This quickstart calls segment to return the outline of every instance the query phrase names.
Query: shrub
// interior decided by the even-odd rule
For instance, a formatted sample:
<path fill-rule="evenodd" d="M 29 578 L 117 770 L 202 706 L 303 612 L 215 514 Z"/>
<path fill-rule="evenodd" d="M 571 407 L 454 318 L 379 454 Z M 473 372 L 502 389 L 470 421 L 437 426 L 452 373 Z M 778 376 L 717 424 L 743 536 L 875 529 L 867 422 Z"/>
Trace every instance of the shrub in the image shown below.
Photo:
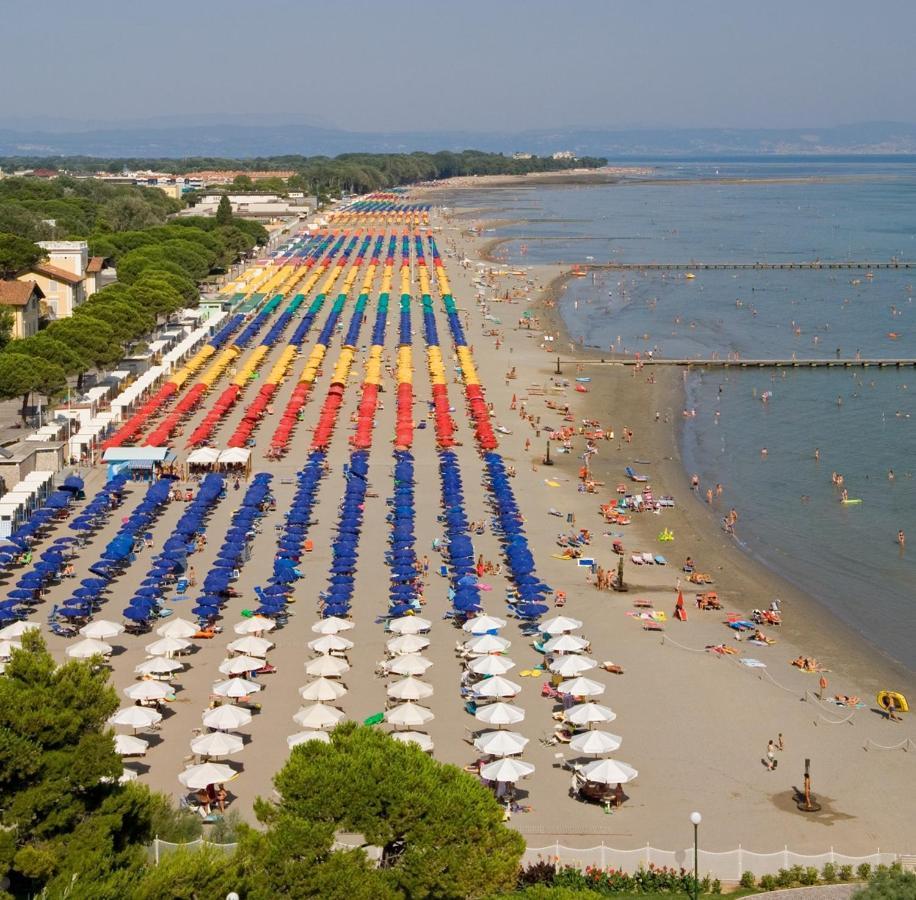
<path fill-rule="evenodd" d="M 742 875 L 740 881 L 740 886 L 743 888 L 752 888 L 756 887 L 756 879 L 754 873 L 750 871 L 745 871 Z"/>
<path fill-rule="evenodd" d="M 901 867 L 893 866 L 889 868 L 885 866 L 879 866 L 875 871 L 875 875 L 864 888 L 855 894 L 856 900 L 911 900 L 916 894 L 916 873 L 902 871 Z"/>
<path fill-rule="evenodd" d="M 777 886 L 781 888 L 787 888 L 793 886 L 797 880 L 793 872 L 789 869 L 781 868 L 775 877 Z"/>
<path fill-rule="evenodd" d="M 759 885 L 760 889 L 764 891 L 772 891 L 780 887 L 776 876 L 767 874 L 761 877 Z"/>
<path fill-rule="evenodd" d="M 517 883 L 519 887 L 523 887 L 537 884 L 552 885 L 557 871 L 556 865 L 552 862 L 540 858 L 538 861 L 530 864 L 520 870 Z"/>
<path fill-rule="evenodd" d="M 824 882 L 831 883 L 837 881 L 837 870 L 835 864 L 827 862 L 823 867 L 821 876 Z"/>
<path fill-rule="evenodd" d="M 838 876 L 840 881 L 848 882 L 853 880 L 854 870 L 852 865 L 843 865 L 839 867 Z"/>
<path fill-rule="evenodd" d="M 720 895 L 722 892 L 722 885 L 720 879 L 717 878 L 712 881 L 710 892 L 714 895 Z"/>
<path fill-rule="evenodd" d="M 810 865 L 809 867 L 805 868 L 799 880 L 802 885 L 806 886 L 817 885 L 819 878 L 819 874 L 817 868 Z"/>
<path fill-rule="evenodd" d="M 868 880 L 871 875 L 871 865 L 868 863 L 862 863 L 857 867 L 856 872 L 859 878 L 863 880 Z"/>

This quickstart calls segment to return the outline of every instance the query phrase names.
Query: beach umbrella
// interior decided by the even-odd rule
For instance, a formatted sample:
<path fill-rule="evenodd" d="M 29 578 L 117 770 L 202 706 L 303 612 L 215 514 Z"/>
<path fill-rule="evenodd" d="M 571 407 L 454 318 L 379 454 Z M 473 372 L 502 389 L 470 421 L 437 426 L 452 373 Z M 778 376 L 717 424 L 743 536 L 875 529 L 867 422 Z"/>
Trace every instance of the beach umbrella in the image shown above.
<path fill-rule="evenodd" d="M 385 719 L 388 723 L 399 726 L 414 728 L 424 725 L 435 717 L 431 710 L 412 702 L 405 702 L 385 712 Z"/>
<path fill-rule="evenodd" d="M 244 655 L 243 656 L 233 657 L 225 659 L 221 662 L 218 669 L 221 674 L 228 675 L 241 675 L 258 670 L 265 665 L 264 660 L 250 656 Z"/>
<path fill-rule="evenodd" d="M 340 658 L 325 655 L 309 661 L 305 665 L 306 673 L 311 676 L 330 677 L 339 677 L 350 669 L 350 665 L 344 660 Z"/>
<path fill-rule="evenodd" d="M 22 649 L 22 645 L 21 642 L 8 639 L 0 639 L 0 659 L 8 659 L 12 656 L 12 651 Z"/>
<path fill-rule="evenodd" d="M 148 707 L 130 706 L 121 709 L 108 718 L 107 722 L 112 725 L 125 726 L 135 729 L 149 727 L 161 721 L 163 713 Z"/>
<path fill-rule="evenodd" d="M 228 650 L 237 653 L 245 654 L 251 657 L 265 658 L 269 649 L 274 646 L 272 641 L 250 634 L 234 640 L 228 644 Z"/>
<path fill-rule="evenodd" d="M 225 783 L 237 777 L 237 772 L 227 765 L 207 762 L 203 764 L 189 767 L 179 774 L 178 781 L 190 790 L 197 790 L 206 788 L 211 785 Z"/>
<path fill-rule="evenodd" d="M 491 731 L 483 734 L 474 740 L 474 745 L 481 753 L 501 757 L 515 755 L 523 752 L 525 747 L 529 743 L 529 739 L 518 733 L 507 731 Z"/>
<path fill-rule="evenodd" d="M 336 651 L 345 651 L 354 647 L 354 643 L 348 639 L 336 634 L 329 634 L 308 642 L 307 647 L 316 653 L 326 654 Z"/>
<path fill-rule="evenodd" d="M 587 731 L 575 736 L 570 742 L 570 748 L 575 751 L 587 755 L 601 755 L 616 751 L 620 746 L 623 740 L 618 736 L 607 732 L 597 731 Z"/>
<path fill-rule="evenodd" d="M 503 758 L 480 767 L 480 776 L 488 781 L 506 782 L 513 783 L 533 773 L 535 769 L 534 765 L 520 760 L 509 758 Z"/>
<path fill-rule="evenodd" d="M 395 732 L 390 736 L 395 740 L 404 743 L 414 744 L 425 752 L 432 752 L 434 748 L 433 740 L 426 734 L 422 732 L 412 731 L 403 731 L 401 732 Z"/>
<path fill-rule="evenodd" d="M 165 637 L 146 645 L 145 649 L 148 654 L 154 656 L 165 656 L 185 650 L 192 646 L 191 642 L 183 638 L 169 637 Z"/>
<path fill-rule="evenodd" d="M 557 689 L 562 693 L 570 694 L 574 696 L 597 696 L 603 694 L 606 689 L 605 685 L 590 679 L 580 676 L 572 679 L 561 682 Z"/>
<path fill-rule="evenodd" d="M 517 724 L 525 719 L 524 709 L 504 702 L 497 702 L 478 708 L 475 712 L 475 718 L 487 724 L 500 726 Z"/>
<path fill-rule="evenodd" d="M 544 650 L 548 653 L 561 653 L 580 652 L 584 650 L 588 647 L 588 641 L 576 635 L 563 634 L 552 638 L 544 644 Z"/>
<path fill-rule="evenodd" d="M 293 720 L 304 728 L 309 729 L 320 729 L 334 726 L 344 718 L 344 713 L 336 708 L 319 702 L 302 708 L 293 716 Z"/>
<path fill-rule="evenodd" d="M 482 655 L 490 653 L 501 653 L 508 649 L 511 645 L 511 641 L 499 636 L 486 634 L 468 640 L 464 645 L 464 649 L 471 653 Z"/>
<path fill-rule="evenodd" d="M 510 681 L 502 676 L 495 676 L 485 679 L 477 684 L 474 689 L 476 695 L 484 697 L 515 697 L 521 690 L 521 685 Z"/>
<path fill-rule="evenodd" d="M 575 654 L 570 654 L 561 656 L 550 663 L 548 667 L 551 672 L 558 674 L 566 678 L 572 678 L 596 667 L 598 662 L 588 657 Z"/>
<path fill-rule="evenodd" d="M 506 625 L 506 620 L 488 615 L 471 617 L 462 626 L 463 630 L 474 635 L 482 635 L 492 631 L 498 630 Z"/>
<path fill-rule="evenodd" d="M 174 689 L 170 686 L 158 681 L 145 680 L 131 685 L 124 690 L 125 695 L 134 700 L 144 701 L 161 700 L 172 695 Z"/>
<path fill-rule="evenodd" d="M 109 643 L 91 638 L 85 638 L 67 647 L 65 652 L 68 657 L 76 659 L 86 659 L 98 654 L 105 656 L 111 655 L 113 648 Z"/>
<path fill-rule="evenodd" d="M 252 718 L 251 712 L 245 709 L 231 705 L 221 705 L 205 711 L 202 715 L 203 724 L 207 727 L 220 730 L 233 730 L 248 724 Z"/>
<path fill-rule="evenodd" d="M 220 731 L 214 731 L 197 737 L 192 740 L 190 745 L 193 752 L 202 756 L 211 757 L 222 757 L 241 752 L 244 746 L 242 738 L 238 736 Z"/>
<path fill-rule="evenodd" d="M 582 627 L 583 623 L 579 620 L 563 615 L 559 615 L 541 624 L 538 629 L 542 632 L 552 636 L 577 630 Z"/>
<path fill-rule="evenodd" d="M 389 630 L 394 633 L 404 635 L 416 635 L 430 630 L 432 623 L 428 620 L 418 616 L 405 616 L 405 617 L 394 619 L 389 623 Z"/>
<path fill-rule="evenodd" d="M 40 626 L 38 622 L 20 621 L 22 620 L 11 623 L 0 630 L 0 639 L 20 639 L 27 631 L 40 630 Z"/>
<path fill-rule="evenodd" d="M 329 616 L 318 621 L 311 626 L 311 630 L 316 633 L 323 635 L 329 635 L 354 628 L 354 623 L 348 620 L 335 616 Z"/>
<path fill-rule="evenodd" d="M 184 669 L 184 664 L 176 660 L 155 656 L 142 662 L 135 667 L 134 672 L 139 675 L 156 675 L 169 674 Z"/>
<path fill-rule="evenodd" d="M 392 654 L 399 655 L 414 653 L 424 650 L 430 643 L 430 639 L 419 635 L 406 634 L 389 640 L 386 645 L 388 649 Z"/>
<path fill-rule="evenodd" d="M 433 695 L 433 686 L 412 676 L 409 676 L 389 685 L 387 689 L 387 695 L 392 698 L 402 700 L 414 700 L 425 699 Z"/>
<path fill-rule="evenodd" d="M 565 721 L 578 726 L 601 722 L 610 722 L 616 720 L 616 714 L 610 708 L 594 703 L 588 702 L 570 707 L 564 714 Z"/>
<path fill-rule="evenodd" d="M 233 626 L 234 633 L 241 635 L 250 635 L 273 630 L 277 626 L 274 620 L 261 616 L 256 615 L 245 619 Z"/>
<path fill-rule="evenodd" d="M 93 621 L 79 629 L 79 633 L 88 638 L 103 640 L 114 637 L 124 632 L 124 626 L 118 623 L 102 619 Z"/>
<path fill-rule="evenodd" d="M 503 675 L 516 666 L 515 662 L 508 657 L 488 654 L 473 659 L 468 665 L 468 669 L 475 674 L 483 676 L 498 676 Z"/>
<path fill-rule="evenodd" d="M 312 741 L 316 741 L 324 743 L 331 743 L 330 735 L 326 732 L 311 730 L 305 730 L 292 735 L 288 736 L 287 741 L 288 747 L 291 749 L 298 745 Z"/>
<path fill-rule="evenodd" d="M 637 770 L 625 763 L 610 759 L 593 760 L 581 768 L 578 773 L 589 782 L 607 784 L 620 784 L 628 782 L 639 776 Z"/>
<path fill-rule="evenodd" d="M 315 701 L 330 701 L 338 699 L 347 693 L 347 688 L 339 682 L 323 677 L 315 680 L 300 688 L 299 692 L 301 697 L 306 700 Z"/>
<path fill-rule="evenodd" d="M 115 752 L 122 756 L 127 756 L 144 755 L 147 751 L 149 745 L 148 741 L 133 736 L 120 734 L 115 736 L 114 741 Z"/>
<path fill-rule="evenodd" d="M 262 689 L 260 684 L 242 678 L 234 677 L 213 686 L 213 692 L 219 696 L 234 698 L 238 698 L 245 697 Z"/>
<path fill-rule="evenodd" d="M 198 626 L 182 618 L 176 618 L 157 628 L 156 633 L 163 637 L 190 638 L 197 634 L 199 630 Z"/>

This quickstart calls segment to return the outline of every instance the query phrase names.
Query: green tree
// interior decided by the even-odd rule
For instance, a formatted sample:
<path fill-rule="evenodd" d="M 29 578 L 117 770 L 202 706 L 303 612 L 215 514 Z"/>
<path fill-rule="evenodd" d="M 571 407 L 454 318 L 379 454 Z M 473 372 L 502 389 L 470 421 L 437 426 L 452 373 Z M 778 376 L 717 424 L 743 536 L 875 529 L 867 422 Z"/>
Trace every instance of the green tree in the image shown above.
<path fill-rule="evenodd" d="M 25 424 L 31 393 L 36 392 L 49 396 L 61 391 L 66 386 L 66 375 L 60 366 L 39 357 L 31 357 L 16 353 L 5 352 L 0 355 L 0 399 L 13 399 L 19 397 L 22 401 L 20 415 Z"/>
<path fill-rule="evenodd" d="M 912 900 L 916 895 L 916 873 L 903 871 L 898 868 L 893 868 L 889 870 L 881 870 L 874 875 L 866 887 L 854 894 L 854 900 Z"/>
<path fill-rule="evenodd" d="M 215 221 L 218 226 L 222 226 L 231 224 L 233 220 L 233 215 L 231 203 L 227 195 L 223 195 L 220 200 L 217 209 L 215 217 Z"/>
<path fill-rule="evenodd" d="M 85 371 L 90 367 L 91 362 L 87 356 L 44 331 L 25 339 L 13 341 L 7 348 L 7 352 L 41 358 L 62 368 L 66 375 L 75 375 Z"/>
<path fill-rule="evenodd" d="M 0 308 L 0 351 L 8 346 L 11 339 L 14 322 L 14 315 L 12 310 L 5 305 Z"/>
<path fill-rule="evenodd" d="M 33 266 L 45 257 L 44 251 L 30 240 L 5 232 L 0 234 L 0 278 L 9 279 L 16 277 L 20 272 Z"/>

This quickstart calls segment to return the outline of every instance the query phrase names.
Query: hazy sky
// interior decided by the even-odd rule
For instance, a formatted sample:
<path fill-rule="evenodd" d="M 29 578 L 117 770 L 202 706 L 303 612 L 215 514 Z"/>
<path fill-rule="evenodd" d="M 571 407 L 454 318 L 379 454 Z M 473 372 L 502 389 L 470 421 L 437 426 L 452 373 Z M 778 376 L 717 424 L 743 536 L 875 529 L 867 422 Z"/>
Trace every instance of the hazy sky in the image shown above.
<path fill-rule="evenodd" d="M 0 56 L 0 128 L 22 117 L 41 116 L 112 121 L 187 114 L 284 113 L 354 130 L 458 129 L 499 130 L 586 125 L 616 126 L 773 127 L 818 126 L 864 121 L 916 119 L 915 0 L 565 0 L 321 0 L 159 0 L 154 4 L 117 0 L 7 0 L 2 4 L 3 52 Z"/>

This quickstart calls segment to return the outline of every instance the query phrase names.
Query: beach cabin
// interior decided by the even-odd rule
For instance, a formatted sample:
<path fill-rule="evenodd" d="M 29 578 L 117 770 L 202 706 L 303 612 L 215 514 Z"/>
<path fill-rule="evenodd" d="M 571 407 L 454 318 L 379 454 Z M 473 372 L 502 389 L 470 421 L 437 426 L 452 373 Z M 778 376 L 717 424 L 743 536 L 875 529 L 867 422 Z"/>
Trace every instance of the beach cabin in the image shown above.
<path fill-rule="evenodd" d="M 163 468 L 172 464 L 177 458 L 175 453 L 169 447 L 111 447 L 105 450 L 102 459 L 108 468 L 107 475 L 108 481 L 123 472 L 127 472 L 132 480 L 151 480 L 159 475 Z"/>

